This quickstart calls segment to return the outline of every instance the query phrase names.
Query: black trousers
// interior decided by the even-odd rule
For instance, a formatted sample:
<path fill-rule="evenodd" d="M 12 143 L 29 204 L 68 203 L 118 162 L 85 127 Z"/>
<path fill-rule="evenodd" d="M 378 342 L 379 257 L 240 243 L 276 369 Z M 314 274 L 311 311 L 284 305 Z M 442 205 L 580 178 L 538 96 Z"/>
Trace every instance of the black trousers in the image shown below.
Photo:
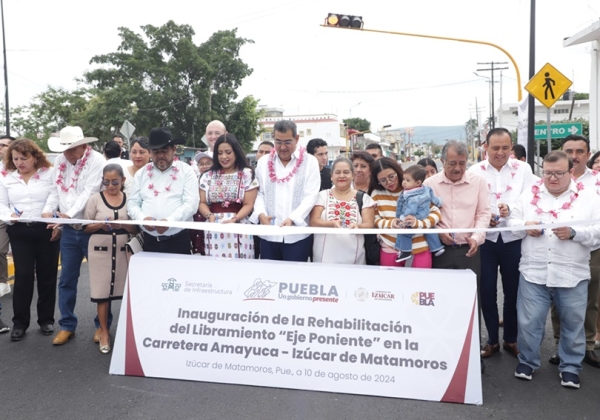
<path fill-rule="evenodd" d="M 180 254 L 191 255 L 191 243 L 190 234 L 188 229 L 184 229 L 178 233 L 171 236 L 162 236 L 156 237 L 144 232 L 143 236 L 144 240 L 144 245 L 143 247 L 144 251 L 152 252 Z"/>
<path fill-rule="evenodd" d="M 15 279 L 13 297 L 13 308 L 14 312 L 13 321 L 15 328 L 27 329 L 30 324 L 30 309 L 34 291 L 34 283 L 37 279 L 38 298 L 37 303 L 37 316 L 39 325 L 54 324 L 54 318 L 56 295 L 58 260 L 60 248 L 60 241 L 50 242 L 52 232 L 45 223 L 16 223 L 6 228 L 8 233 L 13 253 L 13 258 L 15 269 Z"/>

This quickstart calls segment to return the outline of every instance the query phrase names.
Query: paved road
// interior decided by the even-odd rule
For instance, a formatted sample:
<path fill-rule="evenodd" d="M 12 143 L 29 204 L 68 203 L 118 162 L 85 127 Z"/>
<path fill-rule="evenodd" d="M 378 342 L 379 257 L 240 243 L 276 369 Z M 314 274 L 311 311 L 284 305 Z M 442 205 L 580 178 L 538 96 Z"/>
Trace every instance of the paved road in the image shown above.
<path fill-rule="evenodd" d="M 484 406 L 473 406 L 350 395 L 172 380 L 116 376 L 108 375 L 110 356 L 101 354 L 92 340 L 95 306 L 89 300 L 89 282 L 86 274 L 80 281 L 77 310 L 80 320 L 77 336 L 63 347 L 52 347 L 50 337 L 43 336 L 33 325 L 22 342 L 11 342 L 8 334 L 0 335 L 0 419 L 18 420 L 51 419 L 217 419 L 221 420 L 248 419 L 484 419 L 598 419 L 600 415 L 600 370 L 585 366 L 581 376 L 582 387 L 579 391 L 561 388 L 556 367 L 545 363 L 529 383 L 512 377 L 517 359 L 502 353 L 488 360 L 483 382 Z M 4 308 L 2 317 L 6 322 L 12 318 L 11 294 L 0 298 Z M 547 360 L 552 350 L 551 332 L 548 328 L 543 348 L 543 361 Z M 115 304 L 112 310 L 117 314 L 121 304 Z"/>

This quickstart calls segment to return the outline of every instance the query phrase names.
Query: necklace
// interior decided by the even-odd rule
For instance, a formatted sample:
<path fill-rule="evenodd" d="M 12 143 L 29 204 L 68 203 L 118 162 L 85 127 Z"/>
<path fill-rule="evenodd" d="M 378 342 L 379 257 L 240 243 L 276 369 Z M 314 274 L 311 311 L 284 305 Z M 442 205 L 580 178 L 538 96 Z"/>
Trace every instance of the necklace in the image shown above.
<path fill-rule="evenodd" d="M 496 200 L 500 200 L 500 199 L 504 193 L 505 193 L 512 190 L 512 187 L 508 184 L 507 183 L 506 189 L 502 192 L 493 192 L 491 189 L 491 184 L 488 183 L 488 187 L 490 191 L 491 194 L 495 195 L 496 199 Z"/>
<path fill-rule="evenodd" d="M 551 215 L 555 218 L 558 218 L 558 214 L 563 210 L 567 210 L 571 208 L 573 203 L 578 197 L 578 192 L 584 189 L 584 185 L 580 182 L 576 184 L 577 192 L 571 194 L 569 201 L 562 204 L 562 206 L 558 209 L 545 210 L 538 206 L 538 203 L 541 198 L 539 195 L 540 190 L 539 186 L 543 183 L 542 179 L 532 186 L 533 198 L 531 204 L 536 208 L 535 212 L 539 215 L 546 213 Z"/>
<path fill-rule="evenodd" d="M 77 165 L 75 167 L 73 171 L 73 175 L 68 186 L 69 187 L 65 186 L 65 180 L 66 163 L 64 162 L 59 165 L 59 173 L 57 177 L 56 184 L 60 186 L 60 187 L 63 192 L 67 192 L 71 189 L 76 188 L 78 177 L 85 166 L 87 162 L 88 158 L 92 151 L 92 148 L 88 146 L 84 155 Z"/>
<path fill-rule="evenodd" d="M 277 178 L 274 166 L 276 150 L 272 149 L 270 153 L 268 165 L 268 172 L 269 178 L 271 182 L 275 182 L 284 183 L 289 181 L 297 172 L 302 164 L 304 159 L 305 149 L 300 145 L 300 154 L 295 166 L 292 170 L 286 177 L 282 178 Z"/>
<path fill-rule="evenodd" d="M 173 181 L 177 180 L 177 173 L 179 172 L 178 168 L 176 168 L 174 164 L 170 169 L 170 175 L 169 175 Z M 154 164 L 150 163 L 146 166 L 147 176 L 151 179 L 153 175 L 152 168 L 153 170 L 153 165 Z M 147 188 L 153 191 L 154 196 L 157 196 L 162 192 L 154 188 L 154 184 L 153 183 L 149 183 Z M 165 191 L 170 192 L 172 183 L 170 184 L 164 188 Z"/>

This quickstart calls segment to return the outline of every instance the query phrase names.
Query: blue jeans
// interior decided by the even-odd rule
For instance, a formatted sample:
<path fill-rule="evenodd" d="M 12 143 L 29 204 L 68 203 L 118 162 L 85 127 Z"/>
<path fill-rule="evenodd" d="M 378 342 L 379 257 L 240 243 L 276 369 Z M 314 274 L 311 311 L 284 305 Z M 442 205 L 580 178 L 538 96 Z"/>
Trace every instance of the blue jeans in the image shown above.
<path fill-rule="evenodd" d="M 552 301 L 556 306 L 561 324 L 558 351 L 558 355 L 560 359 L 559 371 L 577 374 L 581 371 L 586 348 L 585 343 L 584 322 L 587 300 L 587 289 L 589 280 L 582 280 L 573 288 L 550 287 L 529 282 L 521 275 L 520 279 L 517 302 L 518 332 L 517 342 L 520 353 L 518 357 L 519 361 L 529 366 L 535 370 L 540 367 L 540 349 L 544 334 L 546 320 Z"/>
<path fill-rule="evenodd" d="M 58 304 L 61 315 L 59 322 L 60 329 L 74 332 L 77 326 L 77 317 L 74 313 L 77 295 L 77 287 L 80 274 L 81 266 L 83 259 L 88 257 L 88 244 L 91 235 L 74 229 L 68 225 L 64 225 L 60 243 L 61 259 L 61 272 L 58 287 Z M 109 329 L 112 322 L 112 315 L 109 302 L 108 323 Z M 96 328 L 100 327 L 97 315 L 94 320 Z"/>
<path fill-rule="evenodd" d="M 400 251 L 412 253 L 412 239 L 414 235 L 410 234 L 398 234 L 396 238 L 395 248 Z M 434 252 L 438 251 L 443 248 L 443 246 L 439 238 L 438 234 L 425 234 L 425 239 L 430 251 Z"/>
<path fill-rule="evenodd" d="M 481 259 L 481 273 L 480 294 L 482 313 L 488 333 L 488 344 L 499 344 L 499 319 L 497 299 L 498 266 L 500 270 L 504 296 L 503 313 L 504 324 L 503 331 L 503 340 L 509 343 L 517 343 L 517 296 L 520 276 L 519 265 L 521 254 L 521 240 L 504 243 L 500 234 L 496 243 L 488 240 L 480 247 Z"/>

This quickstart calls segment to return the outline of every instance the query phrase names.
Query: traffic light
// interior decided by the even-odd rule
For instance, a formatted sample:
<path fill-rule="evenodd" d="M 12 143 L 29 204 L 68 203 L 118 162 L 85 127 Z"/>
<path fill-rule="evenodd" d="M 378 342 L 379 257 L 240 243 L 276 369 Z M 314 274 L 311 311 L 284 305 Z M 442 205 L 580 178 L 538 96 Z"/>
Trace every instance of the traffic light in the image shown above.
<path fill-rule="evenodd" d="M 324 25 L 329 26 L 334 26 L 350 28 L 358 29 L 362 28 L 363 24 L 362 16 L 358 16 L 339 14 L 329 13 Z"/>

